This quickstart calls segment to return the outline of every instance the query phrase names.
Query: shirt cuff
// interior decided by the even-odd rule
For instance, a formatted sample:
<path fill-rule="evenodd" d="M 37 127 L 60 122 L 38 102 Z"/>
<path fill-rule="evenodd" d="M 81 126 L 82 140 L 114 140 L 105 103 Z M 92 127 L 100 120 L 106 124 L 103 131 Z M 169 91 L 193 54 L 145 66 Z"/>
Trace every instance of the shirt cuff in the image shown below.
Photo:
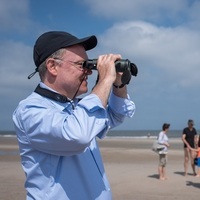
<path fill-rule="evenodd" d="M 131 101 L 129 96 L 127 93 L 127 98 L 123 98 L 116 96 L 112 91 L 110 97 L 109 101 L 109 105 L 111 109 L 120 114 L 124 115 L 129 118 L 133 116 L 135 112 L 135 106 L 134 102 Z"/>

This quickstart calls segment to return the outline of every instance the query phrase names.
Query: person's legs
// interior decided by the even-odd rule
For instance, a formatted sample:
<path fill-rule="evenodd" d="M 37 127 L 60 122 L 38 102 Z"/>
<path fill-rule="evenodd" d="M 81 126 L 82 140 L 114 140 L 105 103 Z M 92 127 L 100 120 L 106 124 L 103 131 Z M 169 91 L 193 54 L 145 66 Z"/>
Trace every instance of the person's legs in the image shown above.
<path fill-rule="evenodd" d="M 164 159 L 163 163 L 164 161 L 163 170 L 163 179 L 166 180 L 167 179 L 166 172 L 167 159 L 167 155 L 165 153 L 163 156 L 163 161 Z"/>
<path fill-rule="evenodd" d="M 200 177 L 200 158 L 197 158 L 197 168 L 198 166 L 197 171 L 197 175 L 195 176 Z"/>
<path fill-rule="evenodd" d="M 197 172 L 197 173 L 196 177 L 200 177 L 200 167 L 198 167 Z"/>
<path fill-rule="evenodd" d="M 163 167 L 159 165 L 158 167 L 159 179 L 161 180 L 163 176 L 163 170 L 162 169 Z"/>
<path fill-rule="evenodd" d="M 187 151 L 190 151 L 186 148 L 184 148 L 184 175 L 186 176 L 188 173 L 188 166 L 189 156 L 189 152 Z"/>
<path fill-rule="evenodd" d="M 191 165 L 193 172 L 194 175 L 196 175 L 195 168 L 194 160 L 196 156 L 196 152 L 189 150 L 189 153 Z"/>
<path fill-rule="evenodd" d="M 161 177 L 163 176 L 162 171 L 163 166 L 161 165 L 163 165 L 162 162 L 162 156 L 163 155 L 159 154 L 159 162 L 158 169 L 159 179 L 163 178 Z"/>
<path fill-rule="evenodd" d="M 166 167 L 165 169 L 166 165 L 166 154 L 160 154 L 159 157 L 159 163 L 158 170 L 159 176 L 159 180 L 166 180 L 166 175 L 165 177 L 166 171 Z"/>

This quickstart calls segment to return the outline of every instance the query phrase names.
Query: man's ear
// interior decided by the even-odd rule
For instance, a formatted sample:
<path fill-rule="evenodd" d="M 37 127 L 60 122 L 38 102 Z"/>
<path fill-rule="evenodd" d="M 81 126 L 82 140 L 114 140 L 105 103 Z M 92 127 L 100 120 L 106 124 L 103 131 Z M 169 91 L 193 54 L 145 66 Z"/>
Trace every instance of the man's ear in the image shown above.
<path fill-rule="evenodd" d="M 57 69 L 58 63 L 56 62 L 55 61 L 53 58 L 50 58 L 46 60 L 46 65 L 47 69 L 51 75 L 52 74 L 54 76 L 58 75 L 57 74 Z"/>

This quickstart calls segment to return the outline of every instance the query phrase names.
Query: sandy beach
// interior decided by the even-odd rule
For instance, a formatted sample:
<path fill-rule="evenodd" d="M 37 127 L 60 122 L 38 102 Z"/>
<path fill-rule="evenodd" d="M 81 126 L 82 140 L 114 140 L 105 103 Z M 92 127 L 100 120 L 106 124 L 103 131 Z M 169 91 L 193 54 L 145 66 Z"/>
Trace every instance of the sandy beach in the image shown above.
<path fill-rule="evenodd" d="M 157 165 L 158 167 L 158 155 L 151 151 L 151 147 L 154 139 L 148 138 L 144 139 L 128 138 L 106 138 L 103 140 L 98 140 L 106 172 L 109 179 L 113 195 L 113 200 L 178 200 L 199 199 L 200 189 L 200 178 L 196 178 L 190 173 L 187 177 L 183 176 L 183 156 L 182 143 L 180 139 L 170 139 L 171 147 L 168 156 L 167 175 L 169 180 L 163 181 L 158 180 Z M 25 179 L 24 173 L 21 167 L 16 137 L 0 137 L 0 200 L 25 200 L 24 177 Z M 191 168 L 189 168 L 189 172 L 191 172 Z"/>

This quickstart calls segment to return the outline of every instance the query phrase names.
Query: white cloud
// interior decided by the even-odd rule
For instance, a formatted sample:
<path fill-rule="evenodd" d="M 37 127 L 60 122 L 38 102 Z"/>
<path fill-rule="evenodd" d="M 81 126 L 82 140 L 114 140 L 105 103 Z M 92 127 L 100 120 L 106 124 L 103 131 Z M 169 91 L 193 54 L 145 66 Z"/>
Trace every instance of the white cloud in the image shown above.
<path fill-rule="evenodd" d="M 150 23 L 130 21 L 131 22 L 118 23 L 105 32 L 105 34 L 101 36 L 99 42 L 101 46 L 100 48 L 112 52 L 120 53 L 130 59 L 136 60 L 149 72 L 149 68 L 160 70 L 162 70 L 162 73 L 166 75 L 166 74 L 179 84 L 183 86 L 188 86 L 193 87 L 197 84 L 200 84 L 200 80 L 197 75 L 200 73 L 200 56 L 199 58 L 200 52 L 199 44 L 200 38 L 200 34 L 196 31 L 187 29 L 187 27 L 168 28 L 162 27 L 158 27 Z"/>
<path fill-rule="evenodd" d="M 139 71 L 137 78 L 133 77 L 128 87 L 129 94 L 136 104 L 136 114 L 134 117 L 134 123 L 132 126 L 127 123 L 121 126 L 122 129 L 127 127 L 135 129 L 143 129 L 146 127 L 153 129 L 165 121 L 172 123 L 172 129 L 180 129 L 179 125 L 186 121 L 190 117 L 195 119 L 199 116 L 198 109 L 198 102 L 200 98 L 197 92 L 200 82 L 199 76 L 200 72 L 200 50 L 199 46 L 200 36 L 199 31 L 195 29 L 191 29 L 186 26 L 172 27 L 162 27 L 142 21 L 127 21 L 116 23 L 102 34 L 99 38 L 98 51 L 99 53 L 121 53 L 123 57 L 129 59 L 137 64 Z"/>
<path fill-rule="evenodd" d="M 96 15 L 110 19 L 125 20 L 123 19 L 130 20 L 141 20 L 157 22 L 161 22 L 164 20 L 169 20 L 172 22 L 180 22 L 182 21 L 182 17 L 184 14 L 184 21 L 187 16 L 188 9 L 189 10 L 193 9 L 192 5 L 190 0 L 167 0 L 169 1 L 163 0 L 127 0 L 100 0 L 102 1 L 94 0 L 83 0 L 86 5 L 90 8 L 90 12 L 95 15 Z"/>

